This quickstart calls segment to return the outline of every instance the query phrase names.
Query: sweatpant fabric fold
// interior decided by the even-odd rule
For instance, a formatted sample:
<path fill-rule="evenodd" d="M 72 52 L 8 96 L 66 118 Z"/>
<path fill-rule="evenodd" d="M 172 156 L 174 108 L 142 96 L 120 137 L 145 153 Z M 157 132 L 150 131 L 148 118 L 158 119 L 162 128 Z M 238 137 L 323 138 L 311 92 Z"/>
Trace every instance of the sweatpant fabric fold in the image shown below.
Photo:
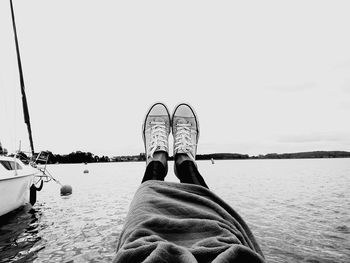
<path fill-rule="evenodd" d="M 127 218 L 120 236 L 114 262 L 172 262 L 183 263 L 206 262 L 264 262 L 263 254 L 253 235 L 244 221 L 232 208 L 208 189 L 197 185 L 150 180 L 142 184 L 137 191 L 131 204 Z"/>

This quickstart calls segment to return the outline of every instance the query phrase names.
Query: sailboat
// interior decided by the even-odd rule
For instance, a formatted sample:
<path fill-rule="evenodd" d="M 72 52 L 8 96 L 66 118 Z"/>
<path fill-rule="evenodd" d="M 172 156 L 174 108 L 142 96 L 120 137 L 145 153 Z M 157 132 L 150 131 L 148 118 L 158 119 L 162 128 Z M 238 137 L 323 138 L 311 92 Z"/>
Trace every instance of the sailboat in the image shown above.
<path fill-rule="evenodd" d="M 35 185 L 35 178 L 38 174 L 39 181 L 42 181 L 40 176 L 43 172 L 29 164 L 25 164 L 18 158 L 16 153 L 13 157 L 6 156 L 1 150 L 0 157 L 0 216 L 8 213 L 30 202 L 33 206 L 35 202 L 36 196 L 36 190 L 38 190 Z M 32 156 L 34 156 L 34 149 L 29 114 L 25 91 L 24 81 L 18 42 L 13 6 L 12 0 L 10 0 L 10 4 L 16 49 L 22 98 L 22 103 L 24 115 L 24 120 L 27 126 Z M 41 183 L 40 190 L 42 186 L 42 182 Z"/>

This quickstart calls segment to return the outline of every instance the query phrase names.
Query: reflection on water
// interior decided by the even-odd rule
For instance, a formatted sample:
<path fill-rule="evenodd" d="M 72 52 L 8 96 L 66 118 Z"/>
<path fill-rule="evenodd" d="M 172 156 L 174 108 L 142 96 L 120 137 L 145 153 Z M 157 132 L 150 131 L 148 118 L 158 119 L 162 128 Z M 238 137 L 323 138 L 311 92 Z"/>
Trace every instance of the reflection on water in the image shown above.
<path fill-rule="evenodd" d="M 12 261 L 21 262 L 26 262 L 31 261 L 36 258 L 36 253 L 44 247 L 35 245 L 41 239 L 39 235 L 40 227 L 38 218 L 40 217 L 40 212 L 35 209 L 32 209 L 29 205 L 16 210 L 4 216 L 0 217 L 0 262 L 8 262 Z"/>
<path fill-rule="evenodd" d="M 314 160 L 260 160 L 216 161 L 214 165 L 209 161 L 199 161 L 199 168 L 209 187 L 240 213 L 251 227 L 261 246 L 268 262 L 349 262 L 350 254 L 350 159 L 316 159 Z M 0 262 L 110 262 L 115 252 L 117 241 L 133 195 L 140 183 L 145 163 L 108 163 L 110 164 L 68 165 L 55 165 L 48 168 L 63 184 L 70 184 L 73 188 L 73 194 L 68 197 L 60 197 L 60 186 L 52 182 L 46 184 L 43 190 L 38 193 L 38 201 L 32 210 L 28 207 L 14 212 L 1 219 L 0 226 Z M 166 180 L 177 181 L 172 172 L 171 162 Z M 86 168 L 90 173 L 83 173 Z"/>

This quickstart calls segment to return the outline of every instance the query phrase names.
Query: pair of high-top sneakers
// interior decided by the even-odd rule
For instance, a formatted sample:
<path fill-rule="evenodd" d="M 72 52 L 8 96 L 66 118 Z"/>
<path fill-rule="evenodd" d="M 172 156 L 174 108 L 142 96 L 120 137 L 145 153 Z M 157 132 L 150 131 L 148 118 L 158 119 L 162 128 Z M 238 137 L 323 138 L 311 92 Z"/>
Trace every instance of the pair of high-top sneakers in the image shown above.
<path fill-rule="evenodd" d="M 199 126 L 198 119 L 192 107 L 185 103 L 182 103 L 176 106 L 171 118 L 168 109 L 163 103 L 154 103 L 149 110 L 146 115 L 143 125 L 143 139 L 145 147 L 146 157 L 146 163 L 147 165 L 154 160 L 154 154 L 157 152 L 165 152 L 169 155 L 169 141 L 168 141 L 170 133 L 172 132 L 174 139 L 173 156 L 176 157 L 176 155 L 181 154 L 187 155 L 191 160 L 195 161 L 197 146 L 199 135 Z"/>

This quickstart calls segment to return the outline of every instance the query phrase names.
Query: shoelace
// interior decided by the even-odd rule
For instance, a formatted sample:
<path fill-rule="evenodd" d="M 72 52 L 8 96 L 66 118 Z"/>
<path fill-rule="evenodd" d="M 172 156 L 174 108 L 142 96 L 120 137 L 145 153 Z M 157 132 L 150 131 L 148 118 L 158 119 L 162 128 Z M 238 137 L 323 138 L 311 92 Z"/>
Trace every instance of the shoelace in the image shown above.
<path fill-rule="evenodd" d="M 156 121 L 152 121 L 151 124 L 151 135 L 150 142 L 148 150 L 150 157 L 153 157 L 153 155 L 157 148 L 162 148 L 162 147 L 167 149 L 167 142 L 166 127 L 165 122 Z"/>
<path fill-rule="evenodd" d="M 186 153 L 190 153 L 191 157 L 194 158 L 192 151 L 195 144 L 192 143 L 191 138 L 191 128 L 190 130 L 191 124 L 189 123 L 177 123 L 176 127 L 177 129 L 176 134 L 174 147 L 175 152 L 182 151 L 180 152 Z"/>

